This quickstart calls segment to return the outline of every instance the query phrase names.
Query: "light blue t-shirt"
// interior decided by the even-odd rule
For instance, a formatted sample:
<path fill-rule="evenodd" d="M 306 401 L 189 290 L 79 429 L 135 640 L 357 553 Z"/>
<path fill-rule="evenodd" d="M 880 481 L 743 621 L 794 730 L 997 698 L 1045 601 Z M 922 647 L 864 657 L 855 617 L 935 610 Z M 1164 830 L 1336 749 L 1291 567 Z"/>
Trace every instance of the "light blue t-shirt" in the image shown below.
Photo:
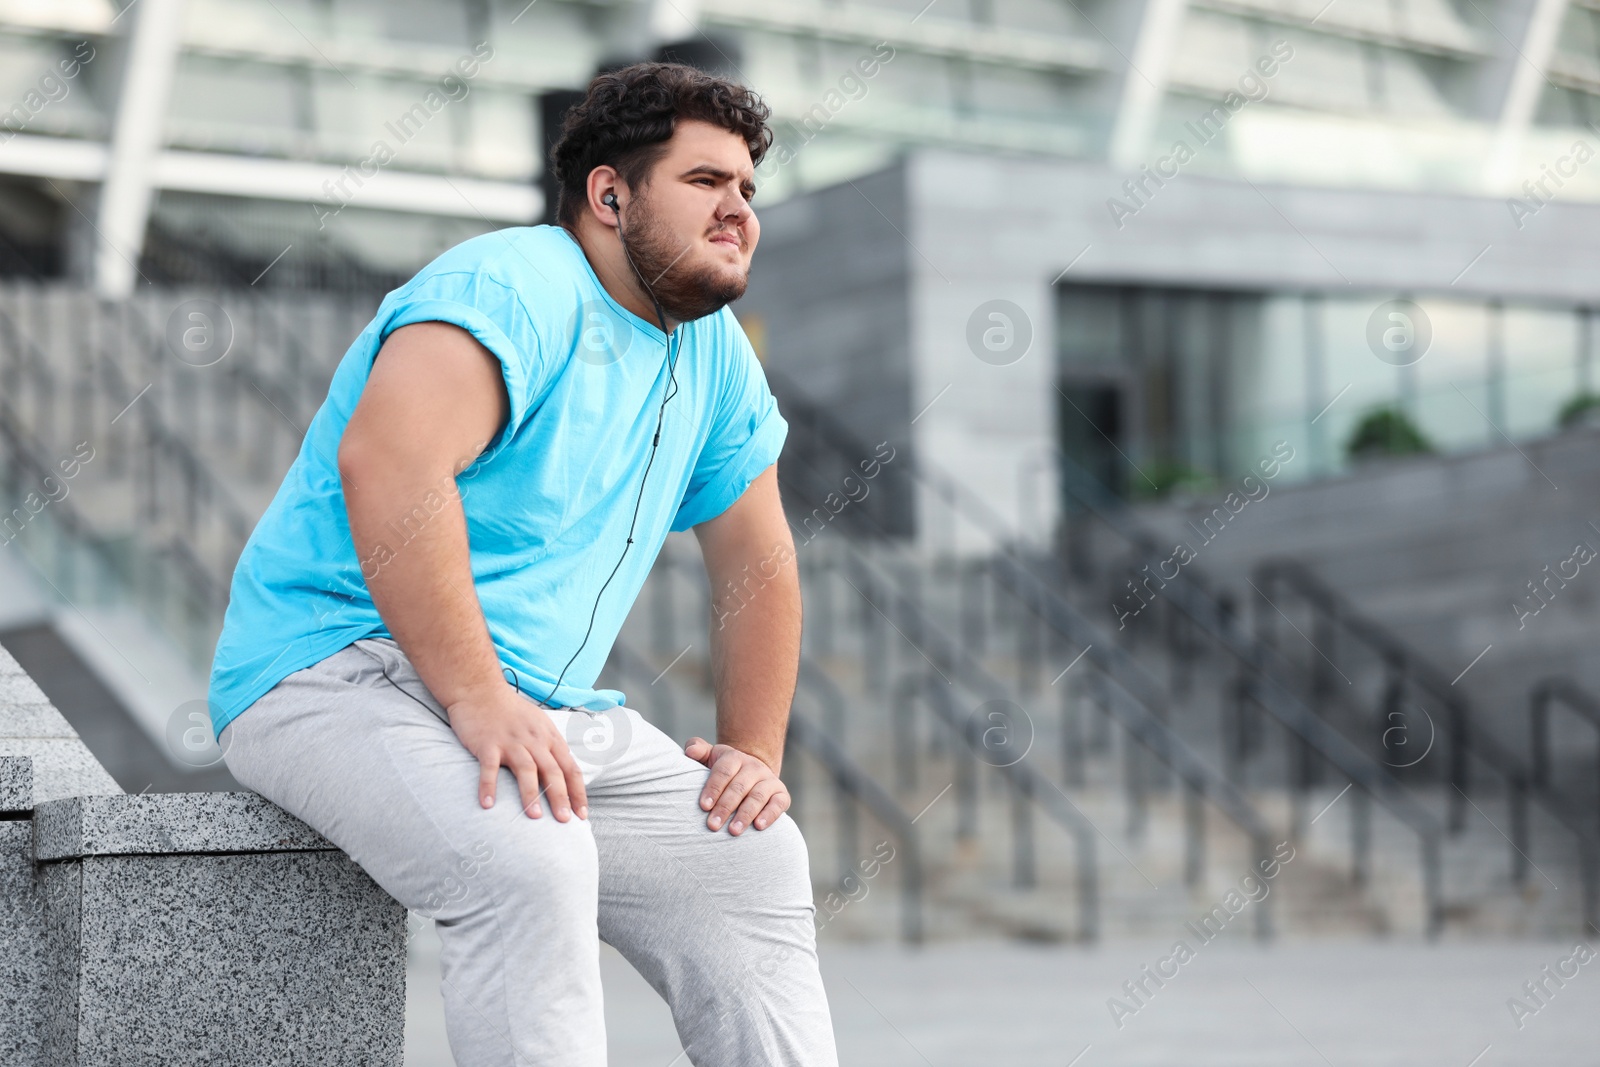
<path fill-rule="evenodd" d="M 401 325 L 432 320 L 456 324 L 470 331 L 500 362 L 510 405 L 505 430 L 454 480 L 466 518 L 475 588 L 501 664 L 526 694 L 555 706 L 602 708 L 625 703 L 623 692 L 592 687 L 669 531 L 682 531 L 723 513 L 778 456 L 788 431 L 747 337 L 729 308 L 674 328 L 676 392 L 667 404 L 658 451 L 638 497 L 668 376 L 667 339 L 657 325 L 630 313 L 605 292 L 576 239 L 557 225 L 506 229 L 474 238 L 448 250 L 388 297 L 342 359 L 297 457 L 240 556 L 212 668 L 209 697 L 215 733 L 285 677 L 369 636 L 389 636 L 363 578 L 397 555 L 448 499 L 449 485 L 397 506 L 379 546 L 359 560 L 352 540 L 336 460 L 341 437 L 384 338 Z M 634 543 L 604 592 L 600 589 L 623 553 L 637 499 Z M 551 687 L 581 643 L 557 693 Z M 588 641 L 582 642 L 598 595 L 599 605 Z"/>

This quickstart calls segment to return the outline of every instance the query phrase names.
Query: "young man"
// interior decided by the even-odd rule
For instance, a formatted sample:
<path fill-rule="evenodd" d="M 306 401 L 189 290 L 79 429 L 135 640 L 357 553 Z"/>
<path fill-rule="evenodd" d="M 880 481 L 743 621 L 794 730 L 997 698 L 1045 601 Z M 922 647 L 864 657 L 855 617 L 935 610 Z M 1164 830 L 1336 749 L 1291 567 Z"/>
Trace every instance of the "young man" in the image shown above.
<path fill-rule="evenodd" d="M 786 430 L 749 343 L 725 304 L 742 295 L 760 230 L 750 204 L 754 169 L 771 142 L 767 109 L 752 92 L 677 64 L 640 64 L 594 79 L 553 152 L 561 225 L 501 230 L 452 248 L 389 296 L 342 361 L 296 461 L 241 556 L 212 674 L 213 723 L 234 776 L 324 833 L 401 903 L 438 919 L 449 1042 L 460 1067 L 606 1064 L 597 941 L 614 944 L 668 1002 L 694 1065 L 835 1065 L 831 1023 L 817 964 L 808 858 L 779 773 L 800 648 L 800 592 L 774 470 Z M 717 685 L 717 744 L 695 738 L 683 749 L 624 705 L 623 693 L 591 687 L 668 531 L 694 529 L 715 590 L 726 589 L 749 568 L 786 564 L 709 635 Z"/>

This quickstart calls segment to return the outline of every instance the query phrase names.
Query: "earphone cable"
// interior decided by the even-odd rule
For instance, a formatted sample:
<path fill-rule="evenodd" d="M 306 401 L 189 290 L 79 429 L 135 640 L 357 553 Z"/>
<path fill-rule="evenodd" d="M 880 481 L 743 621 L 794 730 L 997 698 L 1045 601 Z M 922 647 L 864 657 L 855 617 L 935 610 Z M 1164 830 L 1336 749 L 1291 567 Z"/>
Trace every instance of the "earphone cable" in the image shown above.
<path fill-rule="evenodd" d="M 632 544 L 643 493 L 659 444 L 667 402 L 677 394 L 678 388 L 675 377 L 675 366 L 678 344 L 682 336 L 675 337 L 667 328 L 663 309 L 653 290 L 640 271 L 628 250 L 619 209 L 614 195 L 608 195 L 607 202 L 616 216 L 618 235 L 625 257 L 652 301 L 665 341 L 668 357 L 669 381 L 659 408 L 650 455 L 640 481 L 626 542 L 621 555 L 597 594 L 583 640 L 561 671 L 554 686 L 544 702 L 548 704 L 558 690 L 567 671 L 585 647 L 595 624 L 599 604 L 605 590 L 618 572 Z"/>

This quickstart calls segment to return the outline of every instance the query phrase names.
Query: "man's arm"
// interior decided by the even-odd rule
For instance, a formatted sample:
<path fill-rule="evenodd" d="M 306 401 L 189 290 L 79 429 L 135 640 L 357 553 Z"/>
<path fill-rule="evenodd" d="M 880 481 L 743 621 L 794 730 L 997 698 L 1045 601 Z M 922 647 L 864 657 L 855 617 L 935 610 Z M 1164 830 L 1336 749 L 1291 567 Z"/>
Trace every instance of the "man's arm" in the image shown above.
<path fill-rule="evenodd" d="M 448 323 L 423 322 L 396 328 L 384 342 L 339 446 L 338 463 L 353 540 L 369 592 L 383 620 L 431 693 L 447 710 L 451 727 L 480 763 L 479 796 L 482 807 L 493 807 L 499 768 L 506 765 L 516 775 L 527 814 L 540 818 L 539 789 L 541 778 L 557 820 L 567 822 L 572 806 L 583 819 L 587 813 L 582 774 L 549 715 L 516 692 L 504 677 L 473 585 L 465 516 L 454 479 L 505 426 L 509 407 L 499 362 L 469 332 Z M 386 526 L 410 517 L 419 506 L 430 515 L 402 546 L 386 546 Z"/>
<path fill-rule="evenodd" d="M 800 584 L 793 540 L 781 506 L 775 464 L 758 476 L 735 503 L 716 517 L 694 527 L 705 561 L 712 590 L 711 653 L 716 696 L 718 744 L 712 745 L 697 736 L 685 747 L 688 755 L 712 768 L 701 798 L 701 808 L 710 810 L 707 825 L 715 831 L 727 820 L 730 834 L 738 835 L 747 825 L 763 830 L 791 805 L 791 797 L 779 777 L 788 717 L 796 685 L 802 623 Z"/>

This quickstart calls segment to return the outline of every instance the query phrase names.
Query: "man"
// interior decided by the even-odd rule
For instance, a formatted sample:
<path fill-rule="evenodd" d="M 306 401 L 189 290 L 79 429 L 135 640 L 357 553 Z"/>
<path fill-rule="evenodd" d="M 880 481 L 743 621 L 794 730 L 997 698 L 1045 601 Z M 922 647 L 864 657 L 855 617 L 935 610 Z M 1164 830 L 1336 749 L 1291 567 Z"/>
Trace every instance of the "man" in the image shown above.
<path fill-rule="evenodd" d="M 553 152 L 560 225 L 506 230 L 472 239 L 445 253 L 390 295 L 343 359 L 294 465 L 242 554 L 212 672 L 212 717 L 228 765 L 240 782 L 294 813 L 341 847 L 399 902 L 438 919 L 449 1042 L 460 1067 L 606 1064 L 597 941 L 614 944 L 667 1001 L 694 1065 L 835 1065 L 830 1017 L 818 971 L 807 855 L 778 772 L 800 649 L 800 592 L 774 467 L 787 431 L 749 344 L 726 304 L 742 294 L 758 238 L 752 173 L 771 142 L 767 109 L 751 91 L 676 64 L 640 64 L 594 79 Z M 683 749 L 624 705 L 624 693 L 591 687 L 668 531 L 694 529 L 715 590 L 782 560 L 777 577 L 720 619 L 709 646 L 716 676 L 717 744 L 695 738 Z"/>

